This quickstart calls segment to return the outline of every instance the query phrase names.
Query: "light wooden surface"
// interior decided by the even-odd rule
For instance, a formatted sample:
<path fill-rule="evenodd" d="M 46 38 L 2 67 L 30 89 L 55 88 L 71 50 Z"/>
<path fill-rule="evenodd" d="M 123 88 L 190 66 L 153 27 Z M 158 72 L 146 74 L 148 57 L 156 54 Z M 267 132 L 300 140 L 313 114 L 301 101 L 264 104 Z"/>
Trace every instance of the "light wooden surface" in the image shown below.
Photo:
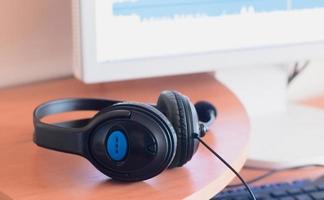
<path fill-rule="evenodd" d="M 1 90 L 0 95 L 0 158 L 1 162 L 0 173 L 0 191 L 14 199 L 97 199 L 180 199 L 184 198 L 199 199 L 208 199 L 219 191 L 232 180 L 234 176 L 224 165 L 202 146 L 192 160 L 182 168 L 167 170 L 157 177 L 144 182 L 126 184 L 114 182 L 96 170 L 86 159 L 73 155 L 65 154 L 40 148 L 33 144 L 32 139 L 33 128 L 32 123 L 32 110 L 39 104 L 50 99 L 70 97 L 95 97 L 147 102 L 156 102 L 160 92 L 165 89 L 176 89 L 190 97 L 193 102 L 200 100 L 208 100 L 217 106 L 219 115 L 211 130 L 204 139 L 219 153 L 225 157 L 236 169 L 240 169 L 245 162 L 249 136 L 249 124 L 247 116 L 242 106 L 232 93 L 208 74 L 193 75 L 133 81 L 116 83 L 91 85 L 85 85 L 74 79 L 59 80 Z"/>

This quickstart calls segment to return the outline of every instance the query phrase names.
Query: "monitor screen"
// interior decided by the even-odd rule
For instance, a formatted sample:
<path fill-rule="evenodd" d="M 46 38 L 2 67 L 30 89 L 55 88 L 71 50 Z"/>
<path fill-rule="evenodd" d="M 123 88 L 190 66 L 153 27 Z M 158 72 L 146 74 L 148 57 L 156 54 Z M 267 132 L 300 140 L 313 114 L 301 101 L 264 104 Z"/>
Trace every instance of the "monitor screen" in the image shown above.
<path fill-rule="evenodd" d="M 139 59 L 156 57 L 177 56 L 231 50 L 237 50 L 249 48 L 270 47 L 291 44 L 321 41 L 324 40 L 324 26 L 320 22 L 319 17 L 323 16 L 324 0 L 207 0 L 95 0 L 96 49 L 97 62 L 101 62 Z"/>

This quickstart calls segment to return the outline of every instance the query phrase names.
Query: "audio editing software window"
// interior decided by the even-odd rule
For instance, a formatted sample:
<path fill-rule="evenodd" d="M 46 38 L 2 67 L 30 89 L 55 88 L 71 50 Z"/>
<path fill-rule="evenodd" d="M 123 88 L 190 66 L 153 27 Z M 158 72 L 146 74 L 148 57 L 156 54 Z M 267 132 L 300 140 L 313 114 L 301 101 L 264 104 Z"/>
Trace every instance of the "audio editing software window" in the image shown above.
<path fill-rule="evenodd" d="M 289 27 L 293 30 L 301 30 L 296 23 L 296 17 L 303 15 L 303 21 L 309 9 L 309 16 L 316 20 L 315 11 L 323 12 L 324 0 L 201 0 L 96 0 L 96 22 L 97 56 L 98 62 L 113 61 L 151 57 L 159 57 L 195 53 L 206 53 L 221 50 L 235 50 L 243 48 L 252 48 L 285 44 L 300 41 L 306 42 L 311 38 L 322 38 L 315 33 L 297 32 L 292 36 L 291 32 L 277 31 Z M 308 22 L 309 26 L 304 29 L 314 30 Z M 313 26 L 319 26 L 315 22 Z M 308 34 L 314 34 L 312 37 Z"/>

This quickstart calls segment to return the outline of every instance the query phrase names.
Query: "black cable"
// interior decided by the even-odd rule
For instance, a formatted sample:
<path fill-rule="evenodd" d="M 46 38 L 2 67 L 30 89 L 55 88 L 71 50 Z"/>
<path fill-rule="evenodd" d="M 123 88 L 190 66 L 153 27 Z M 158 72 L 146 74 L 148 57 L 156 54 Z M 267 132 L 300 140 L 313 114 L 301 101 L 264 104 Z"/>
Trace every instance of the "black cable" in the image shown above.
<path fill-rule="evenodd" d="M 288 81 L 288 85 L 290 85 L 292 81 L 306 69 L 310 63 L 310 62 L 308 59 L 303 65 L 300 69 L 299 67 L 299 63 L 297 63 L 299 62 L 295 63 L 294 68 L 294 70 L 290 76 L 289 74 Z"/>
<path fill-rule="evenodd" d="M 198 136 L 195 137 L 199 140 L 200 144 L 201 143 L 211 152 L 225 165 L 237 176 L 245 187 L 252 198 L 254 200 L 256 200 L 256 198 L 254 194 L 249 186 L 245 181 L 233 167 L 218 154 L 210 147 Z"/>
<path fill-rule="evenodd" d="M 292 167 L 283 168 L 279 169 L 273 169 L 269 171 L 262 175 L 248 181 L 247 182 L 249 185 L 257 182 L 263 179 L 273 175 L 277 173 L 279 173 L 285 171 L 295 170 L 312 167 L 324 167 L 324 165 L 320 164 L 311 164 L 307 165 L 304 165 Z M 242 184 L 234 184 L 227 186 L 227 188 L 241 187 L 245 185 Z M 260 169 L 261 170 L 265 170 L 265 168 L 263 168 L 253 167 L 254 170 Z"/>

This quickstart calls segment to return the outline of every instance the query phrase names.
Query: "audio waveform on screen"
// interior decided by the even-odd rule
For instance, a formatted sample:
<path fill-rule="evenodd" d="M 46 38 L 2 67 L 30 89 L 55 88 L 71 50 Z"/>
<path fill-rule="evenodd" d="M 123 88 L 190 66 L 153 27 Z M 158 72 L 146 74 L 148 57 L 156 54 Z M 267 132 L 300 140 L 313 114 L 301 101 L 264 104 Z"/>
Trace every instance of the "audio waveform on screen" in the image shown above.
<path fill-rule="evenodd" d="M 137 15 L 143 20 L 147 19 L 172 18 L 179 16 L 216 16 L 240 14 L 245 11 L 250 12 L 267 12 L 291 10 L 297 9 L 318 8 L 324 7 L 324 0 L 123 0 L 125 1 L 117 0 L 113 5 L 113 12 L 114 16 L 126 16 Z"/>

